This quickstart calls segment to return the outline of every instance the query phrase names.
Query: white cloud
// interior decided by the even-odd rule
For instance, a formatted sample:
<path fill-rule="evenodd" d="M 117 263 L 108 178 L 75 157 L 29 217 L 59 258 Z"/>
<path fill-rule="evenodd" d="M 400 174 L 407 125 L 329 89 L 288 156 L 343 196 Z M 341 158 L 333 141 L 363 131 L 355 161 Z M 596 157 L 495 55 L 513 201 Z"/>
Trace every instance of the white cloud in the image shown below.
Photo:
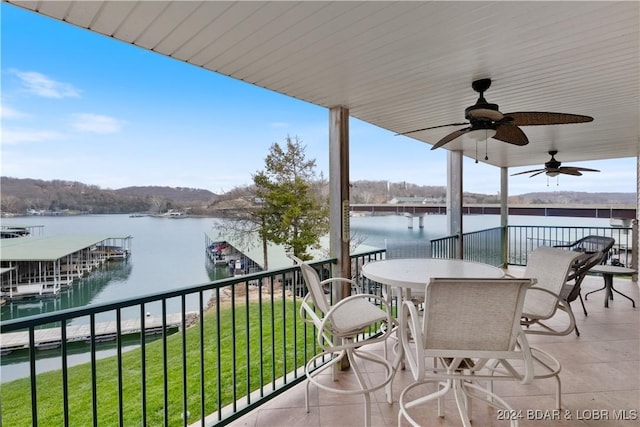
<path fill-rule="evenodd" d="M 56 131 L 46 130 L 33 130 L 29 129 L 25 130 L 17 130 L 7 129 L 3 127 L 1 134 L 2 145 L 13 145 L 22 143 L 47 141 L 56 140 L 60 140 L 66 138 L 64 134 Z"/>
<path fill-rule="evenodd" d="M 72 127 L 77 131 L 103 134 L 116 133 L 120 131 L 125 122 L 113 117 L 88 113 L 80 113 L 72 115 L 73 120 Z"/>
<path fill-rule="evenodd" d="M 6 105 L 2 104 L 0 107 L 0 118 L 5 119 L 10 119 L 12 120 L 25 118 L 30 116 L 28 114 L 12 108 Z"/>
<path fill-rule="evenodd" d="M 38 96 L 49 98 L 79 97 L 82 92 L 71 84 L 53 80 L 41 73 L 31 71 L 27 72 L 16 71 L 15 73 L 21 80 L 23 85 L 27 91 Z"/>

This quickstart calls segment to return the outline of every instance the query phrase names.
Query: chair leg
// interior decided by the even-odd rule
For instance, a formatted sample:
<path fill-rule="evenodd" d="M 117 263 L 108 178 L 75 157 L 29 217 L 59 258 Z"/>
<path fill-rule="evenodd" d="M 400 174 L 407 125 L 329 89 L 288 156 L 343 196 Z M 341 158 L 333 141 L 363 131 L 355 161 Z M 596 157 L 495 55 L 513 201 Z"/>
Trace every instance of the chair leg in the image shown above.
<path fill-rule="evenodd" d="M 581 294 L 579 294 L 580 301 L 583 309 L 583 311 L 586 317 L 588 315 L 584 302 L 584 301 Z"/>
<path fill-rule="evenodd" d="M 556 408 L 557 410 L 561 410 L 561 383 L 560 379 L 558 375 L 555 375 L 554 377 L 556 381 L 557 386 L 556 387 Z"/>
<path fill-rule="evenodd" d="M 459 414 L 462 421 L 464 427 L 471 427 L 471 421 L 469 417 L 469 407 L 470 403 L 466 395 L 462 389 L 463 385 L 461 380 L 455 379 L 457 380 L 452 380 L 455 399 L 457 404 Z"/>
<path fill-rule="evenodd" d="M 364 377 L 355 359 L 354 350 L 352 349 L 346 349 L 347 355 L 350 365 L 350 366 L 354 373 L 358 383 L 362 389 L 368 388 Z M 364 409 L 365 413 L 365 427 L 369 427 L 371 424 L 371 401 L 370 394 L 366 391 L 363 395 L 365 405 Z"/>

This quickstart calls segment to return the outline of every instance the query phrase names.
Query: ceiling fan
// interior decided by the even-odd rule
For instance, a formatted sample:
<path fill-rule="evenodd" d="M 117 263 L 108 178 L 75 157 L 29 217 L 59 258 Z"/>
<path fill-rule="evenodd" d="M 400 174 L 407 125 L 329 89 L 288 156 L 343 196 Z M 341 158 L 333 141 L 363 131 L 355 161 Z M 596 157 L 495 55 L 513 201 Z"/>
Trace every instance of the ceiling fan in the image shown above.
<path fill-rule="evenodd" d="M 441 139 L 433 146 L 432 150 L 440 147 L 466 134 L 477 141 L 487 140 L 492 137 L 495 139 L 515 145 L 522 146 L 528 144 L 528 139 L 519 126 L 551 125 L 590 122 L 594 119 L 589 116 L 571 114 L 547 112 L 525 112 L 501 113 L 497 104 L 488 103 L 484 97 L 484 92 L 491 86 L 491 79 L 487 78 L 474 81 L 472 85 L 473 90 L 480 94 L 476 104 L 465 108 L 465 117 L 469 122 L 447 124 L 423 128 L 397 134 L 395 135 L 405 135 L 426 130 L 450 126 L 459 126 L 468 125 L 468 127 L 454 131 Z"/>
<path fill-rule="evenodd" d="M 557 150 L 552 150 L 548 152 L 551 156 L 551 160 L 545 163 L 544 169 L 539 169 L 526 171 L 513 174 L 511 176 L 526 174 L 532 173 L 531 177 L 544 173 L 548 176 L 553 177 L 557 176 L 560 174 L 565 174 L 575 176 L 581 176 L 583 172 L 600 172 L 599 170 L 568 166 L 561 166 L 561 162 L 557 161 L 554 156 L 557 154 Z"/>

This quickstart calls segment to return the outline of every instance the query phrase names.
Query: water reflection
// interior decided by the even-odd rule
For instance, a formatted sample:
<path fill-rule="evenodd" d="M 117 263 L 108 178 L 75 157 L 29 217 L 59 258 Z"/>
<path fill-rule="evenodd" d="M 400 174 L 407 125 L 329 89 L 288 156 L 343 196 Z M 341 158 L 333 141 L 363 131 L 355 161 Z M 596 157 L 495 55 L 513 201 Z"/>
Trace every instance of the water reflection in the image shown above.
<path fill-rule="evenodd" d="M 208 276 L 211 281 L 221 280 L 230 277 L 229 272 L 227 264 L 216 264 L 211 260 L 205 256 L 205 268 Z"/>
<path fill-rule="evenodd" d="M 128 261 L 112 261 L 104 264 L 99 268 L 92 271 L 87 275 L 74 281 L 71 286 L 63 290 L 56 296 L 35 299 L 8 301 L 1 309 L 1 316 L 3 320 L 12 319 L 88 305 L 108 286 L 120 283 L 125 283 L 130 275 L 133 267 L 132 263 Z"/>

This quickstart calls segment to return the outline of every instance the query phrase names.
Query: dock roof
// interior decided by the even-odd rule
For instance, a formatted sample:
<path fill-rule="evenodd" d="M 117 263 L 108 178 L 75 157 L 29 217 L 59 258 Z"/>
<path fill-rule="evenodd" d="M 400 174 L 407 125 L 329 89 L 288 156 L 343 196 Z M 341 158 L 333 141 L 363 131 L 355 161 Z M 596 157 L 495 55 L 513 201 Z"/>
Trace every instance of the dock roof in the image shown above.
<path fill-rule="evenodd" d="M 240 242 L 229 236 L 226 237 L 214 230 L 205 232 L 211 241 L 226 241 L 264 269 L 264 263 L 262 247 L 257 237 L 251 238 L 245 238 L 245 242 Z M 294 265 L 292 260 L 288 257 L 285 246 L 268 242 L 268 247 L 267 252 L 269 269 L 274 269 L 290 267 Z M 328 235 L 320 237 L 320 249 L 308 248 L 309 255 L 315 260 L 323 259 L 328 257 L 329 239 Z M 360 244 L 356 248 L 352 248 L 352 254 L 356 254 L 373 250 L 380 249 L 369 245 Z"/>
<path fill-rule="evenodd" d="M 98 234 L 93 235 L 75 235 L 45 236 L 31 236 L 19 238 L 5 239 L 0 239 L 0 261 L 54 261 L 110 239 L 124 239 L 132 237 L 127 235 L 123 237 Z"/>

